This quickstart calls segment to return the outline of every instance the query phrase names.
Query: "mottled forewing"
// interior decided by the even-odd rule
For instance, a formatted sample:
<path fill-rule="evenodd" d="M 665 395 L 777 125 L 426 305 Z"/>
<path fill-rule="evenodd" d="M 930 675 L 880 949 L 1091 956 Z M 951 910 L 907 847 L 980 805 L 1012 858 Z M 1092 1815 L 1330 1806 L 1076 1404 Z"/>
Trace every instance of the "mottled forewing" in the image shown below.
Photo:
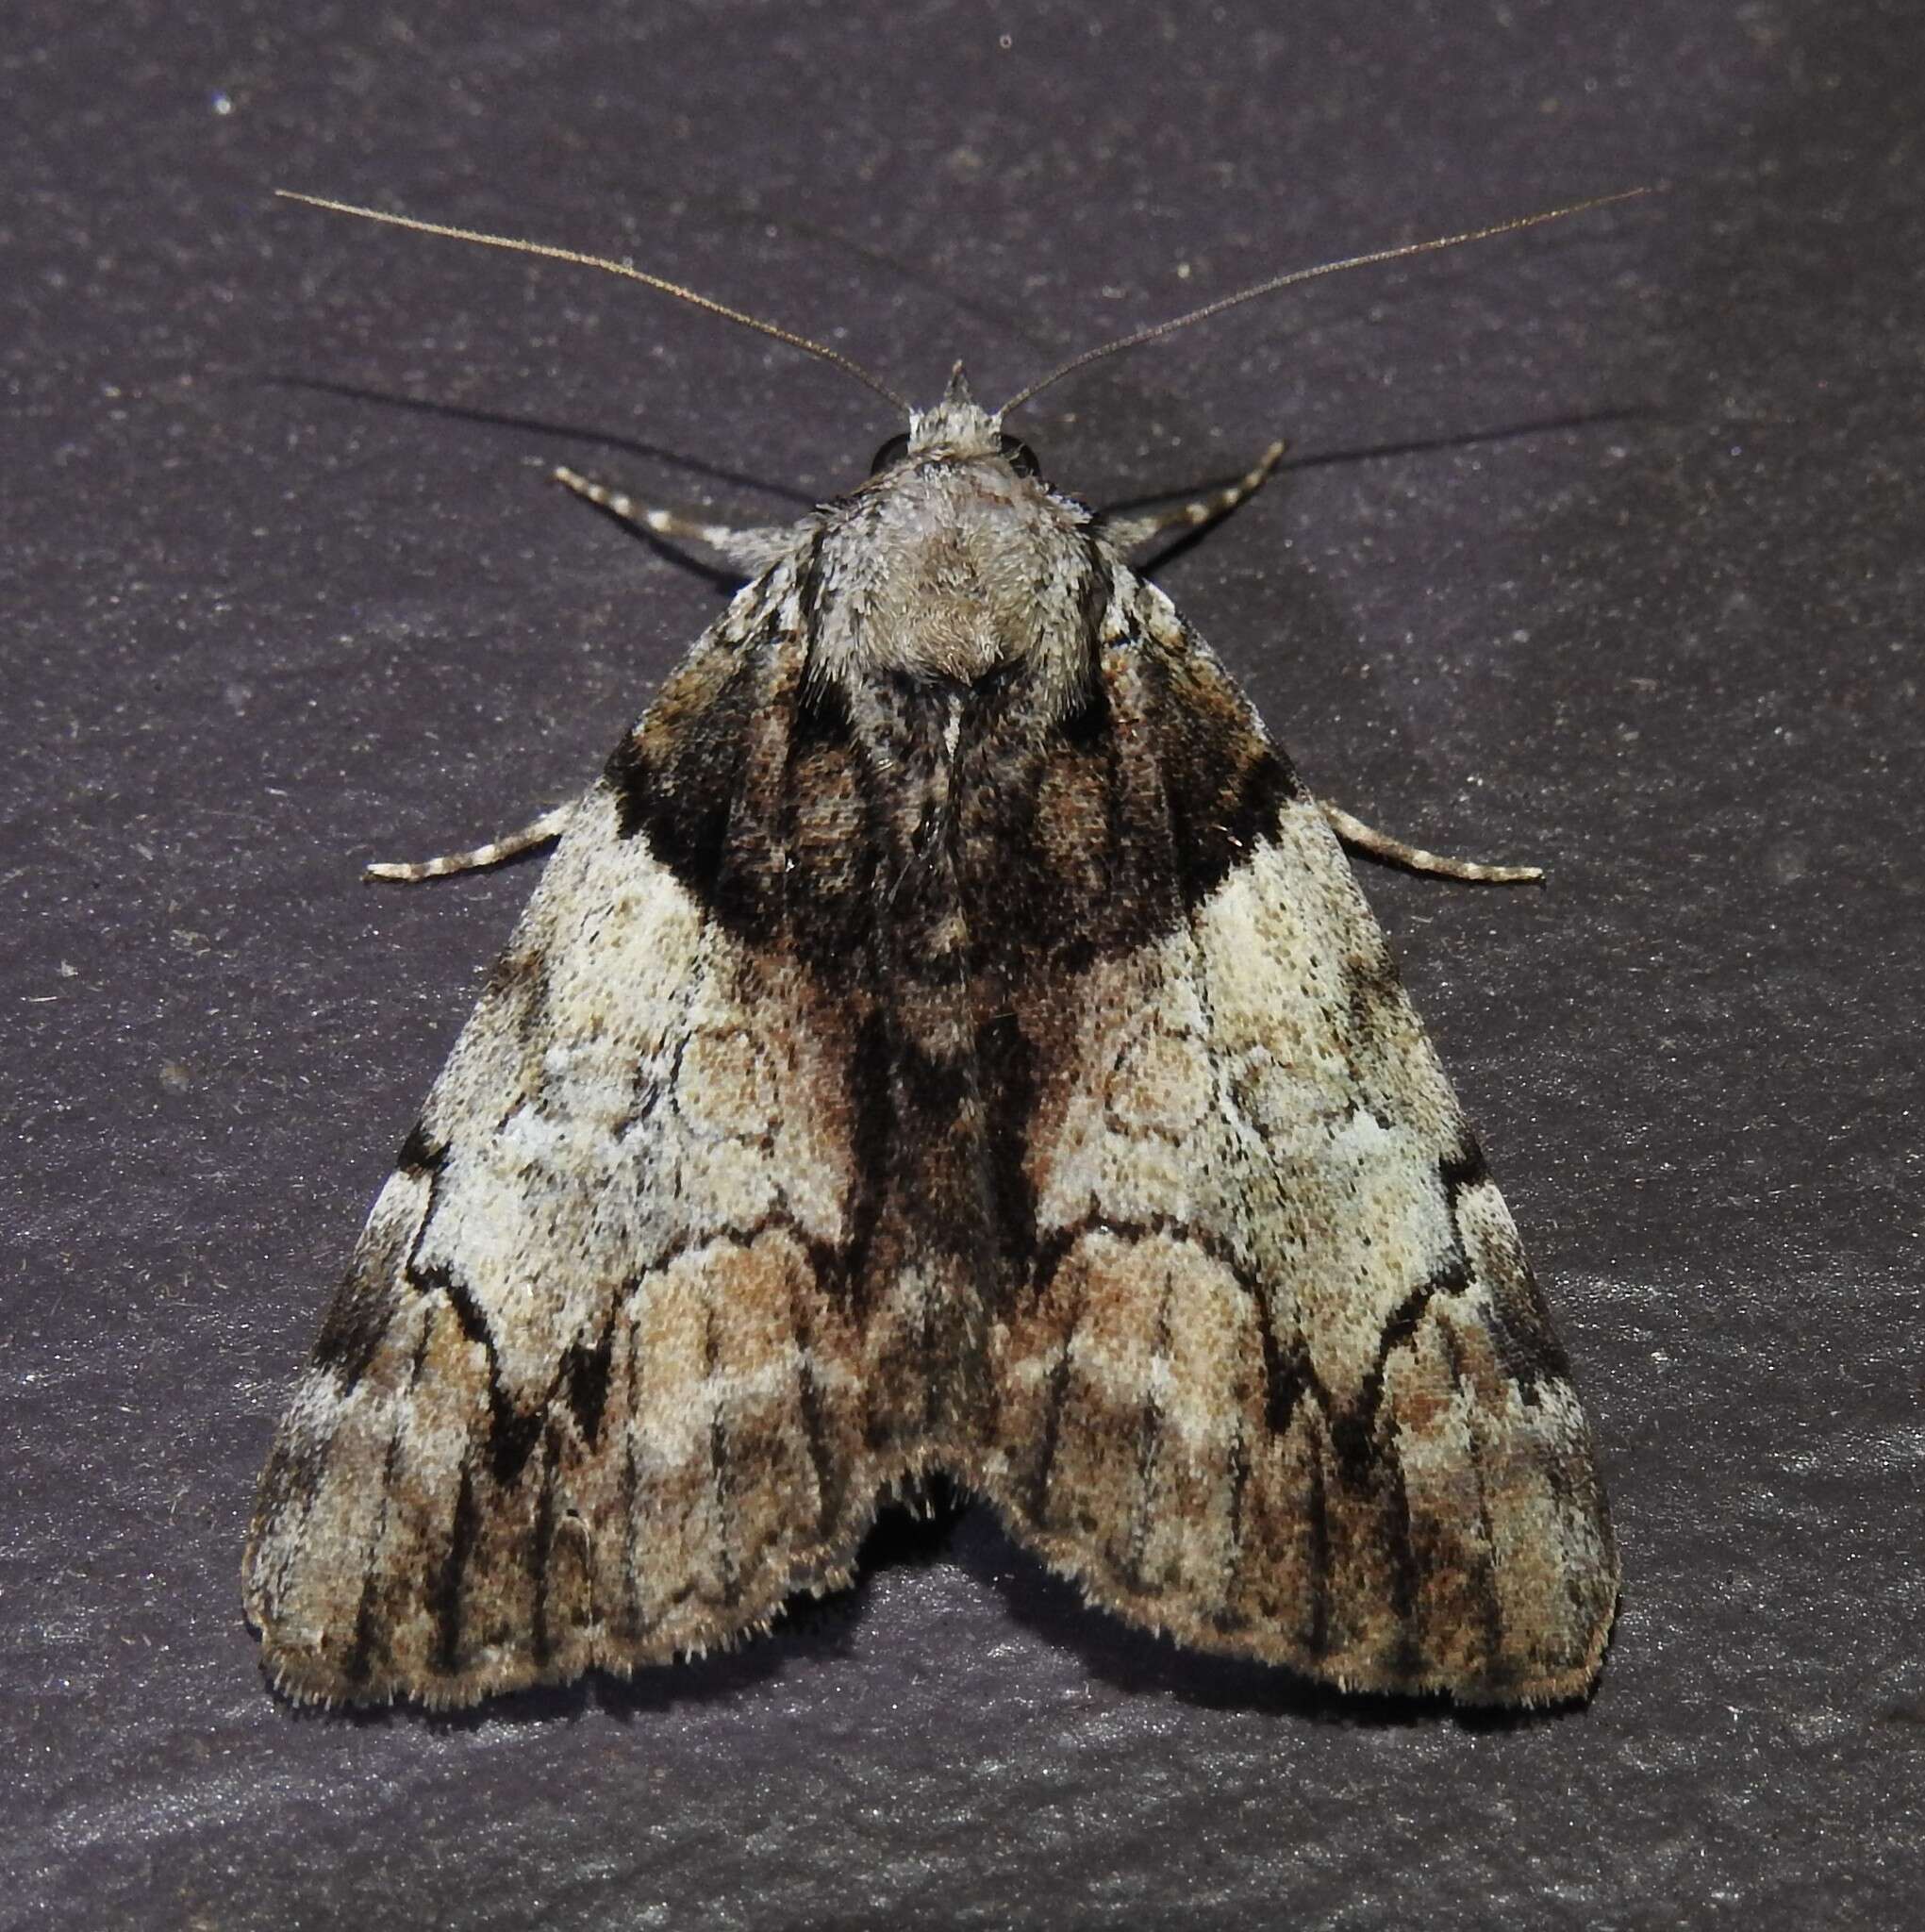
<path fill-rule="evenodd" d="M 765 823 L 741 834 L 729 801 L 778 791 L 788 783 L 801 661 L 793 588 L 777 573 L 705 640 L 581 805 L 378 1199 L 264 1472 L 245 1564 L 245 1596 L 271 1674 L 294 1697 L 461 1703 L 507 1688 L 695 1653 L 767 1621 L 790 1591 L 841 1579 L 886 1475 L 863 1443 L 861 1344 L 837 1274 L 850 1234 L 849 1021 L 782 940 L 783 856 Z M 745 902 L 766 908 L 757 932 L 717 911 Z"/>
<path fill-rule="evenodd" d="M 1102 658 L 1111 821 L 1160 819 L 1163 840 L 1138 839 L 1107 870 L 1108 925 L 1133 908 L 1134 943 L 1039 958 L 1014 1011 L 1030 1074 L 1023 1174 L 1032 1254 L 994 1335 L 999 1408 L 985 1480 L 1014 1532 L 1115 1611 L 1186 1641 L 1286 1663 L 1353 1690 L 1449 1692 L 1467 1701 L 1543 1702 L 1583 1692 L 1598 1671 L 1616 1601 L 1618 1562 L 1585 1419 L 1512 1223 L 1331 830 L 1235 689 L 1158 593 L 1126 578 L 1112 608 Z"/>

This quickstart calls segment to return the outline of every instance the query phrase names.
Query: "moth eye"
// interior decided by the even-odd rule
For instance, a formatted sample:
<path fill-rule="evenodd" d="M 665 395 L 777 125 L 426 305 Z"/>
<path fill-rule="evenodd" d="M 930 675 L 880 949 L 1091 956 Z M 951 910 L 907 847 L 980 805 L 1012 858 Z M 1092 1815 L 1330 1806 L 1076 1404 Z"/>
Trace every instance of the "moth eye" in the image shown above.
<path fill-rule="evenodd" d="M 1034 477 L 1039 475 L 1039 466 L 1034 451 L 1024 442 L 1004 433 L 1000 440 L 1000 452 L 1019 475 Z"/>
<path fill-rule="evenodd" d="M 874 475 L 902 460 L 907 455 L 909 441 L 907 432 L 900 432 L 888 440 L 877 449 L 871 462 L 871 475 Z"/>

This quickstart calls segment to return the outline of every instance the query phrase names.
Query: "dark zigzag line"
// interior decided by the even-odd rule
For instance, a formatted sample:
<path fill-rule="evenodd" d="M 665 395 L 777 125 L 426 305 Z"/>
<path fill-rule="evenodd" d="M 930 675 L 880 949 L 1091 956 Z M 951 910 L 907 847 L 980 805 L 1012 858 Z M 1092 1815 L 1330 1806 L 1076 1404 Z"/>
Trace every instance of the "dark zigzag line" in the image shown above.
<path fill-rule="evenodd" d="M 490 1448 L 495 1481 L 506 1489 L 517 1481 L 539 1435 L 543 1418 L 571 1374 L 575 1342 L 563 1352 L 548 1387 L 529 1412 L 517 1407 L 501 1384 L 499 1354 L 490 1324 L 471 1288 L 445 1262 L 418 1267 L 411 1258 L 403 1271 L 409 1287 L 423 1300 L 439 1295 L 446 1301 L 467 1339 L 482 1347 L 487 1358 L 490 1411 Z M 836 1253 L 828 1244 L 807 1235 L 788 1212 L 772 1208 L 745 1228 L 690 1234 L 671 1244 L 641 1274 L 625 1278 L 618 1307 L 649 1277 L 665 1272 L 685 1255 L 698 1248 L 722 1244 L 746 1251 L 771 1231 L 788 1233 L 806 1253 L 820 1278 L 826 1273 L 825 1262 Z"/>
<path fill-rule="evenodd" d="M 1251 1300 L 1256 1312 L 1267 1379 L 1266 1420 L 1277 1434 L 1286 1430 L 1298 1402 L 1306 1394 L 1318 1405 L 1342 1463 L 1346 1479 L 1353 1483 L 1374 1459 L 1372 1447 L 1389 1354 L 1412 1340 L 1432 1298 L 1461 1293 L 1470 1280 L 1461 1244 L 1432 1275 L 1410 1291 L 1381 1327 L 1376 1354 L 1353 1404 L 1339 1404 L 1317 1374 L 1300 1337 L 1286 1352 L 1277 1341 L 1270 1320 L 1270 1299 L 1262 1281 L 1221 1239 L 1179 1217 L 1160 1214 L 1129 1221 L 1090 1214 L 1072 1225 L 1054 1231 L 1037 1258 L 1029 1291 L 1032 1307 L 1042 1303 L 1070 1252 L 1093 1234 L 1105 1234 L 1129 1246 L 1159 1235 L 1193 1247 L 1225 1270 Z M 1275 1377 L 1281 1367 L 1286 1377 L 1281 1396 Z"/>

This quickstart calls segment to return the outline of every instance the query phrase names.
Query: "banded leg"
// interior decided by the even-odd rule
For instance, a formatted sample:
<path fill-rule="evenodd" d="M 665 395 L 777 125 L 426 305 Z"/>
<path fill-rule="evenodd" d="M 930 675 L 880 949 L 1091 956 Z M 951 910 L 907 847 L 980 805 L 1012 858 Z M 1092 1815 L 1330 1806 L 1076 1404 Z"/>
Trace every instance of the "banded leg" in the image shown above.
<path fill-rule="evenodd" d="M 373 862 L 364 867 L 364 879 L 412 883 L 495 865 L 561 836 L 575 809 L 573 804 L 550 810 L 518 831 L 473 849 L 420 861 Z"/>
<path fill-rule="evenodd" d="M 1472 883 L 1514 884 L 1542 881 L 1544 874 L 1541 868 L 1485 863 L 1438 855 L 1375 829 L 1328 801 L 1319 801 L 1321 811 L 1344 844 L 1411 871 Z"/>
<path fill-rule="evenodd" d="M 790 548 L 794 534 L 786 526 L 756 526 L 742 528 L 689 518 L 670 510 L 641 506 L 626 493 L 596 483 L 567 468 L 558 466 L 553 473 L 555 479 L 595 507 L 647 534 L 705 548 L 750 576 L 758 574 Z"/>
<path fill-rule="evenodd" d="M 1105 528 L 1110 539 L 1122 552 L 1137 549 L 1172 531 L 1195 531 L 1229 513 L 1251 496 L 1270 477 L 1287 447 L 1282 440 L 1272 442 L 1250 470 L 1231 485 L 1171 508 L 1137 516 L 1106 520 Z"/>

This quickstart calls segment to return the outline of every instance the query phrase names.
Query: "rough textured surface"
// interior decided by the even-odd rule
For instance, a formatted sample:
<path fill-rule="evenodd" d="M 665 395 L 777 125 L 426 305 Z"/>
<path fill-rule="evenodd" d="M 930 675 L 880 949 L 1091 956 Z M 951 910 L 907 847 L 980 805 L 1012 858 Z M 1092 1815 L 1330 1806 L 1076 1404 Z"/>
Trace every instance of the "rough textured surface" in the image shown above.
<path fill-rule="evenodd" d="M 1919 800 L 1916 127 L 1925 21 L 1894 4 L 1396 9 L 714 7 L 701 23 L 614 6 L 62 10 L 27 0 L 8 17 L 5 357 L 7 703 L 6 1354 L 0 1713 L 12 1781 L 4 1909 L 38 1925 L 1195 1924 L 1911 1924 L 1921 1907 L 1918 1262 Z M 927 394 L 957 354 L 998 394 L 1079 345 L 1287 265 L 1657 176 L 1664 202 L 1241 312 L 1050 392 L 1025 431 L 1080 493 L 1109 503 L 1234 474 L 1280 428 L 1301 452 L 1260 500 L 1159 573 L 1289 745 L 1310 788 L 1435 847 L 1549 863 L 1544 893 L 1484 893 L 1377 871 L 1367 882 L 1550 1289 L 1597 1427 L 1625 1559 L 1625 1606 L 1599 1697 L 1582 1715 L 1497 1723 L 1325 1699 L 1260 1669 L 1195 1658 L 1088 1613 L 975 1511 L 872 1539 L 858 1588 L 729 1659 L 447 1721 L 294 1718 L 262 1691 L 234 1574 L 255 1471 L 327 1282 L 521 901 L 528 870 L 397 893 L 359 886 L 359 859 L 463 843 L 570 792 L 718 607 L 713 589 L 541 481 L 554 460 L 729 518 L 778 521 L 858 475 L 890 423 L 832 373 L 622 288 L 271 206 L 281 182 L 616 251 L 847 346 L 904 389 Z"/>

